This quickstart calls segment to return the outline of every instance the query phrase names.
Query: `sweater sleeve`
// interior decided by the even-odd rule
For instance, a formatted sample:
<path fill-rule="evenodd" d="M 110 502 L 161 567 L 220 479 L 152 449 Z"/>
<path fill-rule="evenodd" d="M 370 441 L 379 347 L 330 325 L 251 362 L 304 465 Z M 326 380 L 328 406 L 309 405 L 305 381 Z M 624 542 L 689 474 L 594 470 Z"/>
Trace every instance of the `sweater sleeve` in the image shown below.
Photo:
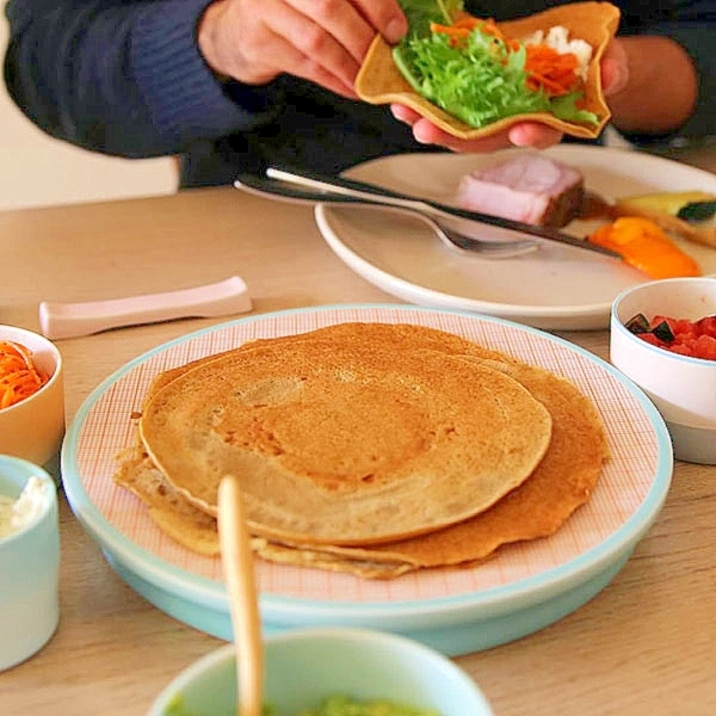
<path fill-rule="evenodd" d="M 277 84 L 254 88 L 233 83 L 230 90 L 215 78 L 199 53 L 196 41 L 196 24 L 209 0 L 9 0 L 5 11 L 10 24 L 10 39 L 5 59 L 5 81 L 12 99 L 31 120 L 50 135 L 99 152 L 128 157 L 146 157 L 180 153 L 193 143 L 255 128 L 273 118 L 281 101 Z"/>

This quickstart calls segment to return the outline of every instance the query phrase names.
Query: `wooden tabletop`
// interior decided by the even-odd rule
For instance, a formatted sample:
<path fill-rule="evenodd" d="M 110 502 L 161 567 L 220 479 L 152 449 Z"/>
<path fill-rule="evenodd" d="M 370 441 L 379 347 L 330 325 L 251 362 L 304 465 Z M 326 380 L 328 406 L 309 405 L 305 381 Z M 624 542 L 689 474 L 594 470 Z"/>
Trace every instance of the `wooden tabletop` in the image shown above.
<path fill-rule="evenodd" d="M 39 301 L 85 301 L 173 290 L 218 281 L 236 273 L 250 286 L 255 313 L 320 304 L 397 301 L 350 271 L 327 247 L 316 228 L 310 208 L 274 204 L 227 189 L 194 190 L 167 197 L 5 212 L 0 214 L 0 322 L 37 330 Z M 548 628 L 512 643 L 455 659 L 481 685 L 497 716 L 576 714 L 663 715 L 716 713 L 716 468 L 676 462 L 670 493 L 658 520 L 615 579 L 593 600 Z M 5 716 L 123 716 L 144 714 L 154 696 L 180 669 L 223 643 L 165 615 L 138 595 L 119 578 L 73 516 L 63 496 L 61 512 L 61 623 L 52 641 L 34 658 L 0 675 L 0 715 Z M 71 420 L 81 403 L 102 380 L 131 359 L 167 341 L 226 318 L 188 320 L 136 327 L 58 342 L 66 364 L 66 417 Z M 609 350 L 606 331 L 562 333 L 564 337 L 606 359 Z M 688 161 L 714 171 L 716 156 L 697 153 Z"/>

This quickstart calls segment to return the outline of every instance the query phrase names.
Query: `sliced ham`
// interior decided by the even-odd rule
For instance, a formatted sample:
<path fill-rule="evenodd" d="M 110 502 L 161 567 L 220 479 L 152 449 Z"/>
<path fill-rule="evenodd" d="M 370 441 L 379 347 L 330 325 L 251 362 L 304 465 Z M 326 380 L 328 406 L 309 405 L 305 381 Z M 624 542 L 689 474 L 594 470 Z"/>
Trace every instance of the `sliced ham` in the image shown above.
<path fill-rule="evenodd" d="M 539 226 L 563 227 L 577 216 L 584 196 L 584 176 L 576 169 L 539 154 L 528 154 L 490 167 L 484 170 L 473 172 L 463 177 L 458 187 L 456 203 L 463 208 Z"/>

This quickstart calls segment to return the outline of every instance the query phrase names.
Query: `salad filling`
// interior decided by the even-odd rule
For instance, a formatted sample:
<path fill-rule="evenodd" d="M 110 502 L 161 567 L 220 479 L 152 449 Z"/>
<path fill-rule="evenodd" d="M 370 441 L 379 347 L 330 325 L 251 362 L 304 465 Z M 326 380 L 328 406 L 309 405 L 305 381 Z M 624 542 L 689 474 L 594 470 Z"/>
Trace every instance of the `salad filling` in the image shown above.
<path fill-rule="evenodd" d="M 416 92 L 469 126 L 479 128 L 511 116 L 547 112 L 564 121 L 597 126 L 601 120 L 597 114 L 582 107 L 587 69 L 593 55 L 592 47 L 586 41 L 569 37 L 568 28 L 558 26 L 521 38 L 507 37 L 493 20 L 476 18 L 464 12 L 462 0 L 438 0 L 427 4 L 418 0 L 401 0 L 411 30 L 391 52 L 400 72 Z"/>

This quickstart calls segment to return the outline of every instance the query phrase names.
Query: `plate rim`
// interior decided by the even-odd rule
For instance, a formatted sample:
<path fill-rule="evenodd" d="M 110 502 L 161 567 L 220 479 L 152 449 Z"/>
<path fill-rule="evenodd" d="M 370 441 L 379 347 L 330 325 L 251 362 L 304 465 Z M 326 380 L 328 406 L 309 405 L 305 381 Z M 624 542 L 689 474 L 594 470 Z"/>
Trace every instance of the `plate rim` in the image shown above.
<path fill-rule="evenodd" d="M 90 498 L 82 483 L 76 463 L 77 442 L 87 417 L 97 401 L 115 382 L 152 357 L 190 340 L 237 325 L 293 314 L 374 310 L 454 314 L 472 320 L 496 323 L 516 331 L 537 335 L 595 363 L 626 387 L 639 402 L 657 439 L 657 462 L 652 483 L 645 498 L 629 518 L 604 540 L 566 562 L 550 569 L 508 584 L 447 596 L 399 600 L 387 602 L 344 600 L 338 602 L 262 592 L 260 599 L 263 610 L 283 612 L 287 610 L 304 617 L 314 615 L 354 618 L 361 615 L 398 619 L 401 623 L 418 617 L 456 615 L 477 609 L 499 615 L 515 607 L 533 603 L 536 597 L 544 598 L 546 592 L 561 593 L 575 583 L 608 567 L 617 556 L 630 553 L 658 517 L 669 490 L 673 469 L 673 455 L 666 425 L 653 404 L 638 386 L 602 358 L 559 336 L 503 318 L 455 309 L 442 309 L 404 304 L 359 302 L 283 309 L 239 318 L 199 329 L 177 337 L 145 351 L 108 375 L 84 400 L 67 429 L 61 452 L 61 466 L 63 486 L 72 512 L 103 550 L 110 549 L 114 556 L 141 578 L 164 589 L 168 583 L 183 594 L 191 593 L 195 600 L 210 607 L 224 609 L 228 601 L 223 582 L 189 572 L 164 560 L 132 541 L 101 514 Z"/>

